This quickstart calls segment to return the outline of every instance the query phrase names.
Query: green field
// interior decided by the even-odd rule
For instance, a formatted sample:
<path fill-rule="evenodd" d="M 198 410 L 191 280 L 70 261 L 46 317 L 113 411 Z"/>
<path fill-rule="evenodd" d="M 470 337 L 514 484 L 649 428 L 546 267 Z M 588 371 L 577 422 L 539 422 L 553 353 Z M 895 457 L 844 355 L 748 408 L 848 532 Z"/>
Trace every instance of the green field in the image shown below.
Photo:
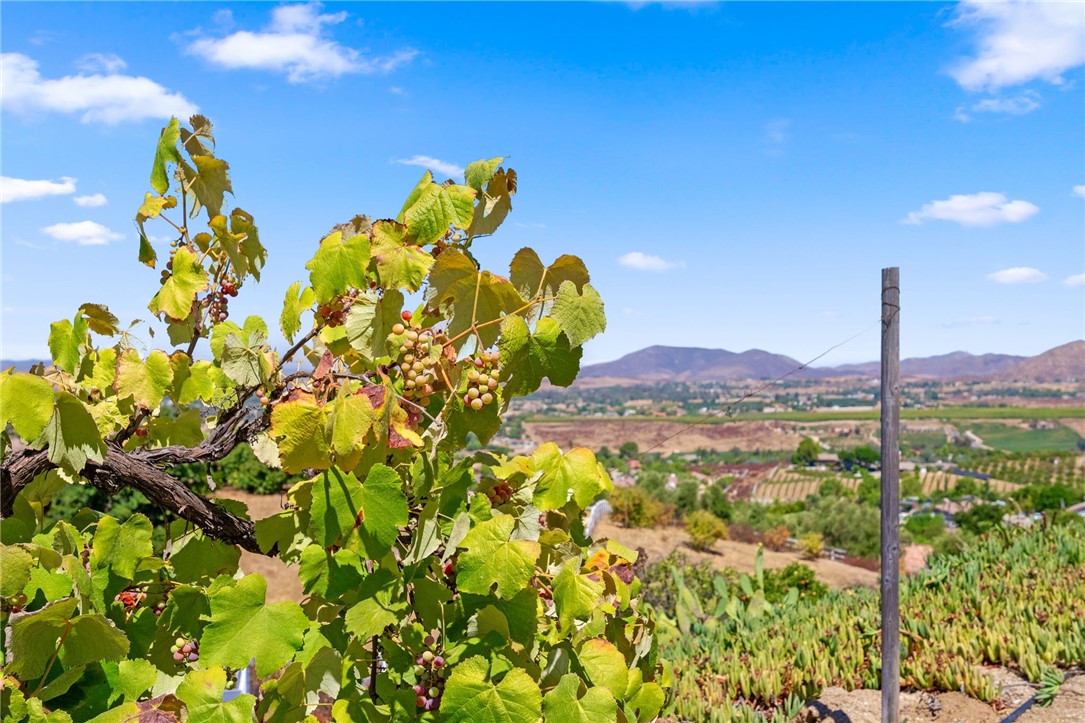
<path fill-rule="evenodd" d="M 974 423 L 967 425 L 961 425 L 980 437 L 988 446 L 1012 452 L 1025 452 L 1058 451 L 1073 452 L 1078 451 L 1081 438 L 1075 431 L 1064 427 L 1048 430 L 1021 429 L 998 423 Z"/>
<path fill-rule="evenodd" d="M 1051 420 L 1075 418 L 1085 418 L 1085 407 L 981 407 L 962 406 L 928 409 L 901 409 L 901 418 L 907 420 L 967 420 L 990 419 Z M 706 418 L 686 415 L 662 418 L 645 416 L 612 417 L 604 418 L 608 422 L 672 422 L 683 423 L 724 424 L 737 421 L 773 420 L 802 422 L 879 420 L 880 410 L 869 410 L 853 411 L 841 410 L 828 412 L 801 411 L 744 413 L 726 417 L 710 417 Z M 597 418 L 581 416 L 533 416 L 523 421 L 538 422 L 593 422 Z"/>

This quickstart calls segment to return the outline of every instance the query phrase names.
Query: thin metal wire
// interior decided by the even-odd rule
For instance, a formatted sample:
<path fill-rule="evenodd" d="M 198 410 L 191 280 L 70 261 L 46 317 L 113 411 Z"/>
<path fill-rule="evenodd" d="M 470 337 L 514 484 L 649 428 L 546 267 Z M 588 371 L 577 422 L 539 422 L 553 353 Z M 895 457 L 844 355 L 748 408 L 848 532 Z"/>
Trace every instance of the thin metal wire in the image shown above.
<path fill-rule="evenodd" d="M 883 323 L 883 318 L 879 317 L 874 323 L 855 334 L 832 346 L 806 362 L 778 377 L 726 404 L 722 416 L 727 417 L 733 416 L 737 405 L 750 398 L 775 385 L 794 374 L 807 368 L 812 364 L 838 348 L 847 344 Z M 705 415 L 661 440 L 639 454 L 648 454 L 674 438 L 707 421 L 719 417 L 718 413 L 713 412 Z"/>

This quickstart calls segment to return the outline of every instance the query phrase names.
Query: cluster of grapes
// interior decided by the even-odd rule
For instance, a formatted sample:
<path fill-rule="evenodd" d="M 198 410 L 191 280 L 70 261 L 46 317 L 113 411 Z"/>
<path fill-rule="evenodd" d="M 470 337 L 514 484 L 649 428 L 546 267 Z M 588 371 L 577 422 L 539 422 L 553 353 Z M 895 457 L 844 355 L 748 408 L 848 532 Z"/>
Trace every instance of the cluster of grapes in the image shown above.
<path fill-rule="evenodd" d="M 345 323 L 350 308 L 359 294 L 358 289 L 351 289 L 346 293 L 319 307 L 317 314 L 318 321 L 321 321 L 329 327 L 336 327 Z"/>
<path fill-rule="evenodd" d="M 267 406 L 270 402 L 264 389 L 262 388 L 258 388 L 255 392 L 255 396 L 262 406 Z"/>
<path fill-rule="evenodd" d="M 228 298 L 237 296 L 237 284 L 239 283 L 236 279 L 230 278 L 223 281 L 219 289 L 205 297 L 203 303 L 209 307 L 210 319 L 212 323 L 227 321 L 228 316 Z"/>
<path fill-rule="evenodd" d="M 398 362 L 395 366 L 404 377 L 404 396 L 418 402 L 423 406 L 427 406 L 434 391 L 437 380 L 436 368 L 437 360 L 430 354 L 434 346 L 440 342 L 433 330 L 419 328 L 413 325 L 407 326 L 403 323 L 397 323 L 392 328 L 392 335 L 404 338 L 400 343 Z M 406 324 L 410 324 L 411 316 L 410 311 L 403 311 L 401 317 Z"/>
<path fill-rule="evenodd" d="M 443 693 L 446 674 L 445 662 L 443 657 L 434 653 L 432 649 L 435 645 L 436 641 L 433 635 L 427 635 L 424 640 L 425 645 L 429 648 L 416 658 L 415 673 L 419 681 L 414 687 L 417 706 L 427 711 L 437 710 L 440 704 L 440 699 Z"/>
<path fill-rule="evenodd" d="M 468 385 L 463 400 L 465 406 L 477 411 L 492 403 L 495 399 L 495 394 L 499 381 L 499 355 L 497 351 L 480 353 L 477 357 L 468 360 L 474 367 L 467 370 Z"/>
<path fill-rule="evenodd" d="M 198 647 L 198 641 L 194 639 L 187 640 L 178 636 L 171 648 L 173 659 L 180 665 L 186 663 L 195 662 L 199 660 Z"/>
<path fill-rule="evenodd" d="M 138 590 L 125 590 L 115 596 L 115 600 L 122 603 L 125 609 L 126 613 L 130 613 L 144 601 L 147 596 L 145 592 Z"/>
<path fill-rule="evenodd" d="M 10 613 L 16 613 L 21 612 L 29 600 L 27 596 L 24 592 L 20 592 L 11 597 L 10 604 Z"/>
<path fill-rule="evenodd" d="M 495 485 L 484 492 L 489 499 L 492 507 L 497 507 L 506 503 L 510 500 L 513 494 L 513 490 L 506 481 L 500 481 Z"/>

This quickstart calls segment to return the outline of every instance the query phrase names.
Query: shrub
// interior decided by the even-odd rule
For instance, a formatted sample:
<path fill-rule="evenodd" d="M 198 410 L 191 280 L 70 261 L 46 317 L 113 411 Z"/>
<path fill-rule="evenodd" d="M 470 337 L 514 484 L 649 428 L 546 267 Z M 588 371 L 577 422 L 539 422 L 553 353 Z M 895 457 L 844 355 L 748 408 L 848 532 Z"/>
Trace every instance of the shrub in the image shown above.
<path fill-rule="evenodd" d="M 690 538 L 690 545 L 696 550 L 709 550 L 716 541 L 727 538 L 728 529 L 726 523 L 711 513 L 705 510 L 698 510 L 686 516 L 685 521 L 685 529 Z"/>
<path fill-rule="evenodd" d="M 785 549 L 787 545 L 787 541 L 790 536 L 790 530 L 785 525 L 780 525 L 763 533 L 762 537 L 764 545 L 769 549 L 775 551 L 781 551 Z"/>
<path fill-rule="evenodd" d="M 792 588 L 799 589 L 800 598 L 804 600 L 812 600 L 825 596 L 828 592 L 828 587 L 817 580 L 815 572 L 808 566 L 802 563 L 795 562 L 779 570 L 770 570 L 765 572 L 765 594 L 767 602 L 774 603 L 784 600 Z"/>
<path fill-rule="evenodd" d="M 742 523 L 733 523 L 729 529 L 729 538 L 735 541 L 750 544 L 755 544 L 761 542 L 761 535 L 752 526 Z"/>
<path fill-rule="evenodd" d="M 610 493 L 609 502 L 612 508 L 612 517 L 619 526 L 640 528 L 661 526 L 670 523 L 673 518 L 673 507 L 661 502 L 644 490 L 637 487 L 617 488 Z"/>
<path fill-rule="evenodd" d="M 801 556 L 805 559 L 810 560 L 815 560 L 820 558 L 825 549 L 825 543 L 824 538 L 819 532 L 810 532 L 803 535 L 799 538 L 798 545 Z"/>

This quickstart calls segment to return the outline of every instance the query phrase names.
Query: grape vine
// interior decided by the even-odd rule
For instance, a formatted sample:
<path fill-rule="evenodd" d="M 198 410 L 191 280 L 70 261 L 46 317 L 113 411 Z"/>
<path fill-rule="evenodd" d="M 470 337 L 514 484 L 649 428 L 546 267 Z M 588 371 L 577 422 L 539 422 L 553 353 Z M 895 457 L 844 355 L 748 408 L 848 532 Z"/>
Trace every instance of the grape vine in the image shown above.
<path fill-rule="evenodd" d="M 234 188 L 206 117 L 193 116 L 186 126 L 174 118 L 160 133 L 146 195 L 136 214 L 140 262 L 153 269 L 161 263 L 147 226 L 160 223 L 172 240 L 149 311 L 167 327 L 168 348 L 150 348 L 150 330 L 135 323 L 127 328 L 104 306 L 89 303 L 49 327 L 50 366 L 0 373 L 0 543 L 0 620 L 3 637 L 2 721 L 477 721 L 641 721 L 654 719 L 667 702 L 672 671 L 657 655 L 654 621 L 638 601 L 640 583 L 631 573 L 637 554 L 612 541 L 592 541 L 583 527 L 584 510 L 612 488 L 606 472 L 590 451 L 547 444 L 522 457 L 464 450 L 470 434 L 485 443 L 496 433 L 509 400 L 537 390 L 544 380 L 567 387 L 577 376 L 584 343 L 605 328 L 603 305 L 580 258 L 566 255 L 546 266 L 531 248 L 516 252 L 506 277 L 480 268 L 471 245 L 496 231 L 511 210 L 518 177 L 499 157 L 470 164 L 463 185 L 424 175 L 394 218 L 355 217 L 329 231 L 284 299 L 278 326 L 291 347 L 277 352 L 263 317 L 231 318 L 230 301 L 259 279 L 267 257 L 253 216 L 226 203 Z M 280 513 L 253 521 L 242 504 L 207 498 L 167 472 L 178 465 L 219 461 L 244 442 L 264 464 L 306 478 L 288 490 Z M 42 512 L 66 485 L 91 485 L 105 495 L 136 489 L 166 513 L 166 529 L 157 531 L 141 513 L 122 520 L 90 509 L 52 524 Z M 302 602 L 268 602 L 265 578 L 238 572 L 242 551 L 278 557 L 296 568 L 306 596 Z M 223 697 L 252 660 L 261 682 L 255 692 Z"/>

